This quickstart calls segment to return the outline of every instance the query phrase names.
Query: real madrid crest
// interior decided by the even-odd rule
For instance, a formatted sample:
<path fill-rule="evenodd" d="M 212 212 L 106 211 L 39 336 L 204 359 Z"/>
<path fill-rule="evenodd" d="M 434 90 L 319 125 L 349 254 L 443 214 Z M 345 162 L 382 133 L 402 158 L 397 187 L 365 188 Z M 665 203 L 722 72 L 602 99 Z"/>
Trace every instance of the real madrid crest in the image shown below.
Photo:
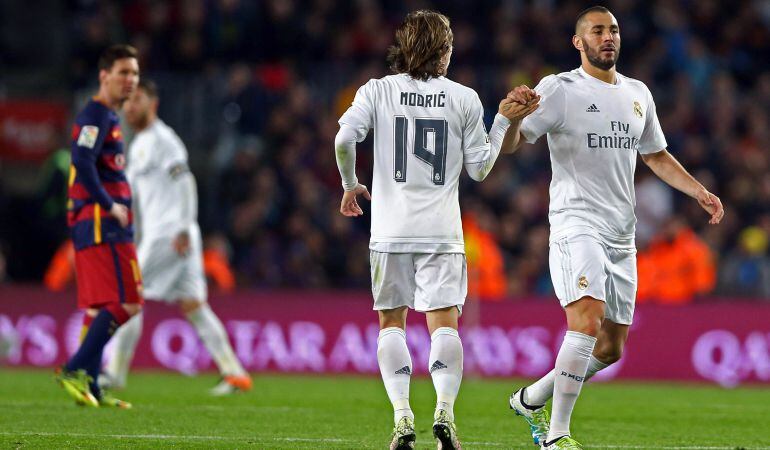
<path fill-rule="evenodd" d="M 634 113 L 638 118 L 642 118 L 643 116 L 642 109 L 640 104 L 638 101 L 634 101 L 633 108 Z"/>
<path fill-rule="evenodd" d="M 588 280 L 587 280 L 586 276 L 580 276 L 577 283 L 578 287 L 580 290 L 584 290 L 588 288 L 589 284 Z"/>

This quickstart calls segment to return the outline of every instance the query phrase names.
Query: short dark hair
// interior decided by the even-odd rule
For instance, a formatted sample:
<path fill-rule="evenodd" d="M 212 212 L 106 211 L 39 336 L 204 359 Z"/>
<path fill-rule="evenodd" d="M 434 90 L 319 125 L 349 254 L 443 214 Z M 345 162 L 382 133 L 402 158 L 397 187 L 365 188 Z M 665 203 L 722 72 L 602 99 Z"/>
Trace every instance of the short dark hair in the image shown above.
<path fill-rule="evenodd" d="M 449 19 L 444 15 L 434 11 L 420 10 L 409 13 L 396 31 L 395 38 L 395 44 L 388 49 L 387 60 L 392 71 L 396 73 L 407 73 L 415 79 L 425 80 L 442 75 L 445 70 L 440 63 L 441 59 L 452 46 L 453 38 Z"/>
<path fill-rule="evenodd" d="M 129 45 L 121 44 L 117 44 L 111 46 L 104 50 L 100 56 L 98 64 L 99 70 L 105 70 L 110 71 L 116 61 L 125 58 L 137 58 L 138 52 L 135 48 Z"/>
<path fill-rule="evenodd" d="M 606 13 L 611 14 L 610 10 L 603 6 L 596 5 L 585 9 L 579 13 L 576 19 L 575 26 L 575 33 L 577 34 L 580 25 L 584 18 L 587 14 L 595 12 Z"/>
<path fill-rule="evenodd" d="M 154 81 L 145 78 L 141 78 L 138 84 L 138 88 L 143 90 L 148 97 L 156 99 L 158 98 L 158 89 L 157 85 Z"/>

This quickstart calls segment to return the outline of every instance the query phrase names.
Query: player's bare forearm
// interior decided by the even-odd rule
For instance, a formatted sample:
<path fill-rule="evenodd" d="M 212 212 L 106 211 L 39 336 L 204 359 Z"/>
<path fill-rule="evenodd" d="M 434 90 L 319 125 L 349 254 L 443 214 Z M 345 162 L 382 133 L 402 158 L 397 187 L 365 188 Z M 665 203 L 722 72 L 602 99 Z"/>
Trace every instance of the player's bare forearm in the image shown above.
<path fill-rule="evenodd" d="M 505 135 L 501 149 L 501 153 L 506 154 L 511 154 L 516 152 L 520 147 L 523 142 L 522 137 L 520 132 L 521 124 L 521 120 L 517 121 L 512 121 Z"/>
<path fill-rule="evenodd" d="M 674 188 L 684 193 L 693 198 L 697 198 L 698 192 L 706 189 L 695 178 L 691 176 L 681 164 L 665 149 L 655 153 L 642 155 L 642 159 L 659 178 Z"/>
<path fill-rule="evenodd" d="M 704 186 L 688 173 L 684 167 L 665 149 L 657 153 L 642 155 L 642 159 L 659 178 L 671 186 L 697 200 L 700 206 L 711 215 L 709 224 L 718 224 L 724 216 L 724 209 L 720 199 L 715 195 L 708 191 Z"/>

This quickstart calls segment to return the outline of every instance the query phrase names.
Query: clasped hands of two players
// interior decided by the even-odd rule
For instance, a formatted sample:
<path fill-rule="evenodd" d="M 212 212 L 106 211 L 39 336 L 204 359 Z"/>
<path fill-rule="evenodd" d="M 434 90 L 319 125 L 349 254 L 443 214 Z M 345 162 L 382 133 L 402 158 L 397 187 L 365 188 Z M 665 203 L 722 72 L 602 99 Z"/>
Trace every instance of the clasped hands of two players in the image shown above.
<path fill-rule="evenodd" d="M 498 113 L 504 116 L 514 124 L 518 125 L 521 120 L 536 110 L 539 106 L 539 102 L 541 98 L 534 90 L 525 85 L 521 85 L 510 91 L 504 99 L 500 102 L 499 106 Z"/>

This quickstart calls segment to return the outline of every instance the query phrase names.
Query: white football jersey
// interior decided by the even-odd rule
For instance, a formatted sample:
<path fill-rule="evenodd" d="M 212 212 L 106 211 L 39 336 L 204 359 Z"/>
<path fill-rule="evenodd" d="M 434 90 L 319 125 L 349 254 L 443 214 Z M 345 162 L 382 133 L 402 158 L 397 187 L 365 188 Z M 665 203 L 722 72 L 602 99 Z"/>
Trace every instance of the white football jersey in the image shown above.
<path fill-rule="evenodd" d="M 158 238 L 173 237 L 181 230 L 180 225 L 189 222 L 189 218 L 184 216 L 185 212 L 177 190 L 172 187 L 174 170 L 186 171 L 188 158 L 187 150 L 178 135 L 158 117 L 150 126 L 136 134 L 129 147 L 126 173 L 136 198 L 135 206 L 138 210 L 139 228 L 142 242 L 151 242 Z"/>
<path fill-rule="evenodd" d="M 471 89 L 444 77 L 432 78 L 427 81 L 417 80 L 406 74 L 397 74 L 369 81 L 358 90 L 352 105 L 338 121 L 355 129 L 357 142 L 363 141 L 370 129 L 374 129 L 374 169 L 371 193 L 372 197 L 372 215 L 370 249 L 381 252 L 404 253 L 465 253 L 458 195 L 459 177 L 465 160 L 473 159 L 474 154 L 491 148 L 483 120 L 483 108 L 477 93 Z"/>
<path fill-rule="evenodd" d="M 612 246 L 633 248 L 636 218 L 634 214 L 635 196 L 633 179 L 638 153 L 649 154 L 665 149 L 667 144 L 657 117 L 655 105 L 649 89 L 640 81 L 617 74 L 616 84 L 609 84 L 595 78 L 580 68 L 572 71 L 544 77 L 535 89 L 541 97 L 540 107 L 522 121 L 521 132 L 527 142 L 534 143 L 542 134 L 547 134 L 552 168 L 549 214 L 552 242 L 569 234 L 586 233 L 597 235 Z"/>

